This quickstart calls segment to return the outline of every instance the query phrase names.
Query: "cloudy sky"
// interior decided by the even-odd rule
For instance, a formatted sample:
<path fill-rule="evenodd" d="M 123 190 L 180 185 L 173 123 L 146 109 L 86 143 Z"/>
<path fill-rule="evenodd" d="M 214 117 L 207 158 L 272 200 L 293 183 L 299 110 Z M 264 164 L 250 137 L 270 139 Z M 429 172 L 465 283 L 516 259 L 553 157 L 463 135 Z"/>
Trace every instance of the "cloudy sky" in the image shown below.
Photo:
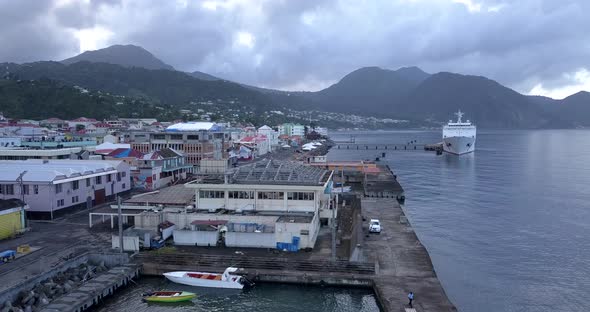
<path fill-rule="evenodd" d="M 87 50 L 102 48 L 114 44 L 133 44 L 141 46 L 177 69 L 187 71 L 199 70 L 221 77 L 254 85 L 291 90 L 316 90 L 330 85 L 349 72 L 363 66 L 378 66 L 391 69 L 415 65 L 428 72 L 449 71 L 467 74 L 484 75 L 523 93 L 540 94 L 561 98 L 581 90 L 590 90 L 590 1 L 586 0 L 229 0 L 180 1 L 118 0 L 75 1 L 70 0 L 0 0 L 0 61 L 23 62 L 42 60 L 60 60 Z"/>

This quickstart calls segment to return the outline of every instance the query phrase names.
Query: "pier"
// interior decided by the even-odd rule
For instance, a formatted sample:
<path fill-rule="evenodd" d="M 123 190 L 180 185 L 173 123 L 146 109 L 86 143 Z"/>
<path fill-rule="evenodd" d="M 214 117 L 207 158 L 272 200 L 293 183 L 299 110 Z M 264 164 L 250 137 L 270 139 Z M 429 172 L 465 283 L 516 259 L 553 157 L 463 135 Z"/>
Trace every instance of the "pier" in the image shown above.
<path fill-rule="evenodd" d="M 92 306 L 101 302 L 103 298 L 114 294 L 118 288 L 126 286 L 139 276 L 140 272 L 140 265 L 134 264 L 126 264 L 124 265 L 115 267 L 95 278 L 85 283 L 75 290 L 50 303 L 50 304 L 40 311 L 43 312 L 78 312 L 86 310 Z"/>
<path fill-rule="evenodd" d="M 394 151 L 404 151 L 425 150 L 428 145 L 422 144 L 414 144 L 416 143 L 408 144 L 364 144 L 342 143 L 335 143 L 335 146 L 333 148 L 345 150 L 361 150 Z"/>

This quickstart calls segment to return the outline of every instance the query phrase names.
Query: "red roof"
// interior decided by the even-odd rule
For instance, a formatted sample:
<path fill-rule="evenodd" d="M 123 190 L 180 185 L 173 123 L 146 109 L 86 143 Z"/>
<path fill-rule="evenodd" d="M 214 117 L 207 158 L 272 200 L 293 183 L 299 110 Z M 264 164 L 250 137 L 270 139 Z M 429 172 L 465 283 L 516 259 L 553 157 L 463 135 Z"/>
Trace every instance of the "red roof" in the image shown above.
<path fill-rule="evenodd" d="M 101 122 L 97 122 L 99 123 L 94 123 L 93 125 L 98 128 L 110 128 L 110 125 L 107 123 Z"/>

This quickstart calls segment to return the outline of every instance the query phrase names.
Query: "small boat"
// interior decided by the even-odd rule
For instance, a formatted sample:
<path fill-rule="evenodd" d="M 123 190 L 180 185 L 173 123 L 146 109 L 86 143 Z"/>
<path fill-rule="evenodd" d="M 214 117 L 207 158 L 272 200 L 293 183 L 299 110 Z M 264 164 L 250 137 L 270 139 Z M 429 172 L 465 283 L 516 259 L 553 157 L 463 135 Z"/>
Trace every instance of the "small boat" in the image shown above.
<path fill-rule="evenodd" d="M 143 295 L 145 301 L 152 302 L 179 302 L 188 301 L 197 296 L 195 294 L 190 292 L 178 291 L 154 291 L 156 292 L 151 292 Z"/>
<path fill-rule="evenodd" d="M 238 271 L 238 268 L 232 267 L 228 267 L 222 274 L 201 272 L 189 272 L 183 271 L 169 272 L 162 274 L 168 279 L 173 282 L 186 285 L 195 286 L 206 287 L 221 288 L 242 289 L 247 282 L 245 278 L 236 274 L 231 274 Z"/>

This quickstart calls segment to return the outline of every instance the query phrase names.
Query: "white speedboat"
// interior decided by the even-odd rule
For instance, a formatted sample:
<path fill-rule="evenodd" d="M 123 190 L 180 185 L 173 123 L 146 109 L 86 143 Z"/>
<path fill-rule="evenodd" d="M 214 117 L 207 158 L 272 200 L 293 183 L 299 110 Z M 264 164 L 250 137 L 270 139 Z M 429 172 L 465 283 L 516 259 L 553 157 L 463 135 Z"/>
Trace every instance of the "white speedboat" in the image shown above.
<path fill-rule="evenodd" d="M 173 282 L 186 285 L 194 286 L 220 288 L 242 289 L 246 281 L 244 277 L 236 274 L 231 274 L 238 271 L 238 268 L 233 267 L 229 267 L 221 274 L 217 273 L 197 272 L 178 271 L 172 272 L 168 272 L 163 274 L 166 278 Z"/>
<path fill-rule="evenodd" d="M 443 150 L 448 153 L 459 155 L 469 153 L 475 151 L 476 133 L 476 126 L 472 124 L 468 119 L 466 122 L 462 122 L 463 113 L 459 110 L 456 114 L 458 118 L 456 122 L 449 121 L 447 125 L 443 127 Z"/>

